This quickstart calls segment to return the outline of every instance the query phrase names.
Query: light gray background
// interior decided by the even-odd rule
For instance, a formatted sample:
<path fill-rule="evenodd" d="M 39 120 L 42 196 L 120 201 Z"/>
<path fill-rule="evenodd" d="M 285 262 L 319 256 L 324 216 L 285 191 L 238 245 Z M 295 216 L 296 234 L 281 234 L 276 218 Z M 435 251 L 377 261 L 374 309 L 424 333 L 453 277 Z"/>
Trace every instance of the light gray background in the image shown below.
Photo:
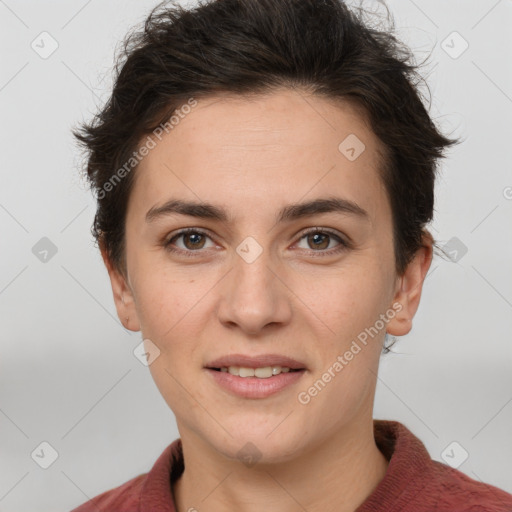
<path fill-rule="evenodd" d="M 114 48 L 133 24 L 142 22 L 155 0 L 30 1 L 0 0 L 0 36 L 2 61 L 0 66 L 1 152 L 0 223 L 2 239 L 0 279 L 1 344 L 0 373 L 0 512 L 67 511 L 96 495 L 150 469 L 157 457 L 178 435 L 173 414 L 162 399 L 147 370 L 131 353 L 140 341 L 140 333 L 128 333 L 117 319 L 107 275 L 89 232 L 94 212 L 93 199 L 78 177 L 79 154 L 69 131 L 81 118 L 90 119 L 109 94 Z M 436 193 L 436 218 L 431 230 L 442 245 L 455 237 L 469 249 L 456 263 L 436 257 L 425 283 L 421 304 L 411 332 L 394 346 L 398 354 L 382 357 L 374 417 L 403 421 L 424 443 L 437 461 L 450 442 L 457 441 L 470 455 L 459 469 L 470 476 L 512 492 L 512 229 L 512 170 L 510 161 L 512 98 L 511 45 L 512 1 L 395 0 L 388 2 L 403 40 L 412 46 L 421 61 L 433 49 L 428 80 L 433 97 L 431 112 L 445 133 L 466 137 L 466 142 L 451 151 L 442 167 Z M 43 30 L 49 32 L 60 47 L 44 60 L 30 46 Z M 30 456 L 44 440 L 58 452 L 58 459 L 45 471 Z M 31 251 L 43 236 L 49 238 L 59 251 L 44 264 Z M 451 33 L 456 30 L 470 47 L 455 59 L 463 41 Z M 451 57 L 442 46 L 451 47 Z"/>

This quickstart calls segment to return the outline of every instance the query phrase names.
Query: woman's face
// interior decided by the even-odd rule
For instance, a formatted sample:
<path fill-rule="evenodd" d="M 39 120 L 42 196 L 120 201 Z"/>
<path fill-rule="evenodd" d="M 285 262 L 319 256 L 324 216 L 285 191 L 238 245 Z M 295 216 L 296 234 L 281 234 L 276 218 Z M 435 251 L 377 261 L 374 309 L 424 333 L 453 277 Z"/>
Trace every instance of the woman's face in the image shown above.
<path fill-rule="evenodd" d="M 395 275 L 390 204 L 379 176 L 378 141 L 358 113 L 348 105 L 340 108 L 319 97 L 286 90 L 255 99 L 219 97 L 201 100 L 141 161 L 128 207 L 126 222 L 127 281 L 110 270 L 118 312 L 126 328 L 141 331 L 149 352 L 156 356 L 149 368 L 159 390 L 174 413 L 182 438 L 189 437 L 229 457 L 240 457 L 240 450 L 257 450 L 262 462 L 284 461 L 319 445 L 342 432 L 361 432 L 370 422 L 378 362 L 386 330 L 393 334 L 405 334 L 412 307 L 395 302 L 401 299 L 401 279 Z M 303 370 L 264 378 L 238 376 L 208 368 L 215 359 L 235 354 L 251 357 L 271 355 L 269 360 L 251 366 L 270 367 L 279 355 L 295 359 Z M 186 203 L 208 203 L 226 215 L 223 221 L 208 215 L 207 208 L 148 215 L 171 200 Z M 355 206 L 351 209 L 292 208 L 322 199 L 346 201 Z M 193 228 L 192 233 L 179 235 L 184 228 Z"/>

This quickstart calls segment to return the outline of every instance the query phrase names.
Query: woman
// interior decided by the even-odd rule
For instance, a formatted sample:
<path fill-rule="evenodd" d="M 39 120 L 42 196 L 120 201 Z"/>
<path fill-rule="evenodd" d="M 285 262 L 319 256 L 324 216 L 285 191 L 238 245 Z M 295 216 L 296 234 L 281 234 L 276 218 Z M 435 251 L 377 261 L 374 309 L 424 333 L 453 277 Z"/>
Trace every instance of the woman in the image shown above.
<path fill-rule="evenodd" d="M 143 31 L 129 38 L 110 101 L 92 124 L 74 133 L 89 151 L 87 175 L 99 202 L 93 230 L 109 274 L 118 315 L 126 328 L 142 333 L 146 361 L 160 392 L 175 415 L 180 436 L 162 454 L 150 471 L 98 496 L 74 511 L 306 510 L 311 511 L 512 511 L 512 496 L 431 459 L 421 441 L 401 423 L 372 419 L 379 358 L 388 335 L 403 336 L 410 331 L 436 244 L 425 226 L 432 218 L 436 164 L 444 149 L 457 142 L 442 135 L 432 122 L 413 83 L 417 75 L 407 50 L 389 33 L 370 29 L 339 0 L 215 0 L 191 10 L 163 5 L 151 13 Z"/>

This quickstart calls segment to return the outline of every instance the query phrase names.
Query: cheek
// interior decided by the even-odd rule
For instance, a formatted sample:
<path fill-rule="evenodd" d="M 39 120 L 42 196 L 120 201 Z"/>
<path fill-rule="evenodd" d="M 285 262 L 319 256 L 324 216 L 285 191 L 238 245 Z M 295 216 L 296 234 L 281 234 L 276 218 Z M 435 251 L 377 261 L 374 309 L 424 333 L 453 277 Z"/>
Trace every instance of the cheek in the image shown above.
<path fill-rule="evenodd" d="M 156 271 L 146 274 L 144 280 L 138 282 L 138 313 L 143 327 L 142 335 L 155 343 L 159 350 L 159 355 L 149 367 L 153 379 L 162 396 L 172 410 L 178 412 L 180 417 L 192 417 L 201 413 L 197 400 L 190 400 L 190 394 L 197 395 L 191 370 L 198 358 L 198 348 L 196 341 L 200 338 L 203 327 L 200 322 L 200 317 L 209 317 L 202 312 L 200 301 L 206 291 L 196 284 L 190 284 L 189 280 L 177 280 Z"/>
<path fill-rule="evenodd" d="M 390 290 L 388 280 L 379 262 L 370 261 L 370 258 L 355 258 L 351 261 L 347 260 L 345 264 L 329 273 L 325 272 L 312 274 L 302 273 L 297 279 L 292 288 L 305 306 L 304 311 L 310 310 L 311 321 L 325 329 L 326 337 L 335 339 L 338 345 L 358 334 L 360 330 L 374 324 L 380 313 L 386 308 Z"/>
<path fill-rule="evenodd" d="M 196 278 L 188 275 L 185 271 L 157 266 L 150 264 L 141 265 L 136 281 L 137 285 L 137 312 L 142 325 L 142 332 L 145 337 L 154 338 L 159 345 L 167 346 L 170 339 L 176 338 L 185 332 L 194 333 L 197 323 L 191 320 L 197 315 L 197 308 L 209 287 L 208 284 L 199 283 Z"/>

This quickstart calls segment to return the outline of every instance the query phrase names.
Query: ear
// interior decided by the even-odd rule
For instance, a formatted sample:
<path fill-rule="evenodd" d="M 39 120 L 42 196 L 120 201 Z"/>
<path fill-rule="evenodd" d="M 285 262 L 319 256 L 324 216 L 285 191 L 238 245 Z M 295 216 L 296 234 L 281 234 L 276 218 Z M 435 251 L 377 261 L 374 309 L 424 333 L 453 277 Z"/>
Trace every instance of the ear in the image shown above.
<path fill-rule="evenodd" d="M 103 260 L 109 275 L 115 304 L 118 316 L 123 326 L 127 329 L 135 332 L 140 330 L 140 325 L 134 299 L 133 293 L 125 278 L 117 268 L 115 268 L 109 258 L 104 246 L 100 242 L 100 249 Z"/>
<path fill-rule="evenodd" d="M 393 302 L 401 304 L 401 309 L 394 308 L 397 312 L 395 316 L 388 322 L 386 331 L 391 335 L 402 336 L 410 332 L 412 325 L 412 320 L 418 308 L 420 300 L 424 280 L 432 262 L 433 252 L 433 239 L 429 231 L 424 231 L 423 244 L 418 250 L 402 275 L 398 277 Z"/>

